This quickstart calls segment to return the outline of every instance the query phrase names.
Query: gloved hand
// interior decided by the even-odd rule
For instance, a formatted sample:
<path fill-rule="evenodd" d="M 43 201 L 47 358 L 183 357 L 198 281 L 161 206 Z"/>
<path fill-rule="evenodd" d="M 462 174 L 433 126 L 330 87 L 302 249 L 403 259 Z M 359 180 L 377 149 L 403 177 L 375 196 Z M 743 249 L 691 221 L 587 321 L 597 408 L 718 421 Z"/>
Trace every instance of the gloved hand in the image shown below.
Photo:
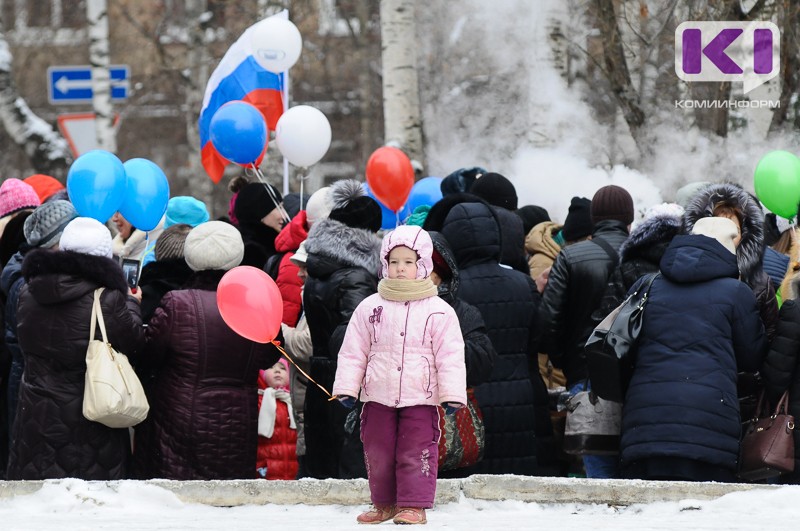
<path fill-rule="evenodd" d="M 347 409 L 352 409 L 355 405 L 357 400 L 355 397 L 349 396 L 343 395 L 345 396 L 339 396 L 338 399 L 341 405 Z"/>
<path fill-rule="evenodd" d="M 452 402 L 442 403 L 446 415 L 451 415 L 455 414 L 457 410 L 464 406 L 459 403 Z"/>

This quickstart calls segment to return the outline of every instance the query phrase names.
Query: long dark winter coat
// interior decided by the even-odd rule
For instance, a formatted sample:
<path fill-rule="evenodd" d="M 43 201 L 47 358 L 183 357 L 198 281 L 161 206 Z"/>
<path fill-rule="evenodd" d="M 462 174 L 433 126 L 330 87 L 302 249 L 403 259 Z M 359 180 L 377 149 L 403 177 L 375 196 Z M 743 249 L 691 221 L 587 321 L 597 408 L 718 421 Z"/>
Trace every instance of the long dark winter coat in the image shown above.
<path fill-rule="evenodd" d="M 313 345 L 313 354 L 310 360 L 311 377 L 328 390 L 332 389 L 337 366 L 337 357 L 350 316 L 361 301 L 376 292 L 380 270 L 380 254 L 381 240 L 368 230 L 351 228 L 335 220 L 325 219 L 314 224 L 306 241 L 308 277 L 303 292 L 304 307 Z M 363 461 L 363 450 L 358 439 L 357 424 L 355 434 L 345 434 L 345 420 L 349 412 L 336 401 L 328 401 L 328 397 L 316 385 L 308 384 L 305 406 L 306 467 L 309 475 L 318 478 L 367 476 Z M 348 449 L 343 453 L 346 437 Z"/>
<path fill-rule="evenodd" d="M 457 297 L 460 285 L 460 272 L 448 243 L 442 234 L 437 232 L 429 232 L 435 249 L 444 259 L 451 271 L 451 278 L 442 281 L 438 288 L 438 295 L 451 305 L 455 311 L 458 318 L 465 345 L 465 360 L 467 371 L 467 387 L 474 387 L 482 383 L 489 378 L 497 355 L 488 335 L 482 315 L 476 307 Z"/>
<path fill-rule="evenodd" d="M 180 289 L 192 275 L 192 271 L 183 258 L 171 260 L 159 260 L 148 263 L 143 269 L 139 282 L 139 287 L 142 291 L 142 299 L 141 306 L 143 322 L 148 323 L 158 307 L 163 296 L 170 291 Z"/>
<path fill-rule="evenodd" d="M 586 380 L 588 376 L 583 348 L 595 324 L 591 315 L 600 305 L 607 282 L 616 264 L 604 249 L 592 241 L 583 241 L 563 248 L 559 253 L 549 275 L 549 279 L 543 294 L 540 312 L 541 341 L 539 351 L 548 354 L 554 365 L 563 370 L 569 387 Z M 628 236 L 627 226 L 623 222 L 614 220 L 604 220 L 594 225 L 592 238 L 604 240 L 618 250 Z"/>
<path fill-rule="evenodd" d="M 255 343 L 240 336 L 224 323 L 217 307 L 216 290 L 223 271 L 203 271 L 195 274 L 184 289 L 171 291 L 165 295 L 149 324 L 146 334 L 147 368 L 157 376 L 147 390 L 151 409 L 148 418 L 135 429 L 134 473 L 138 479 L 161 478 L 181 480 L 238 479 L 255 479 L 256 470 L 259 369 L 272 366 L 280 356 L 275 346 Z"/>
<path fill-rule="evenodd" d="M 14 439 L 8 470 L 8 479 L 39 479 L 73 477 L 89 480 L 125 479 L 130 447 L 128 430 L 111 428 L 85 419 L 82 414 L 86 354 L 89 338 L 91 311 L 95 288 L 106 286 L 100 299 L 109 341 L 135 364 L 143 341 L 143 334 L 138 303 L 127 295 L 127 286 L 119 265 L 114 260 L 66 251 L 36 250 L 30 252 L 23 262 L 23 271 L 27 284 L 21 291 L 17 315 L 19 344 L 25 356 L 25 367 L 19 393 L 19 403 L 13 431 Z M 101 339 L 98 329 L 95 338 Z"/>
<path fill-rule="evenodd" d="M 11 365 L 8 378 L 7 399 L 9 428 L 13 426 L 18 400 L 20 383 L 24 367 L 24 360 L 17 336 L 17 312 L 20 292 L 25 283 L 22 271 L 22 266 L 24 255 L 22 251 L 13 255 L 0 274 L 0 288 L 6 296 L 6 303 L 4 315 L 4 334 L 6 346 L 11 356 Z M 30 249 L 26 244 L 23 252 L 27 254 Z"/>
<path fill-rule="evenodd" d="M 738 185 L 730 183 L 711 184 L 700 190 L 686 207 L 684 218 L 683 233 L 688 235 L 699 218 L 712 216 L 715 206 L 722 203 L 736 207 L 743 212 L 744 218 L 741 229 L 742 239 L 737 249 L 736 258 L 741 279 L 751 287 L 758 302 L 759 311 L 770 340 L 774 335 L 778 320 L 778 307 L 774 289 L 762 265 L 765 247 L 764 240 L 764 214 L 755 199 Z"/>
<path fill-rule="evenodd" d="M 741 427 L 737 391 L 737 370 L 754 371 L 760 366 L 767 344 L 754 296 L 748 286 L 738 280 L 738 269 L 734 255 L 714 239 L 699 235 L 681 235 L 674 238 L 661 261 L 661 276 L 656 278 L 651 286 L 638 345 L 637 361 L 624 406 L 620 457 L 623 468 L 643 466 L 644 477 L 702 480 L 721 479 L 714 471 L 726 472 L 731 480 L 736 471 Z"/>
<path fill-rule="evenodd" d="M 475 394 L 484 416 L 486 435 L 485 455 L 483 461 L 469 469 L 469 473 L 508 473 L 534 475 L 541 473 L 537 461 L 537 428 L 544 430 L 543 439 L 552 436 L 544 384 L 536 369 L 536 314 L 539 298 L 535 285 L 529 275 L 500 266 L 501 247 L 500 228 L 495 215 L 485 203 L 462 203 L 454 206 L 447 215 L 441 232 L 450 244 L 461 274 L 459 296 L 480 310 L 497 356 L 490 378 L 475 388 Z"/>
<path fill-rule="evenodd" d="M 760 371 L 763 377 L 764 388 L 770 401 L 770 412 L 785 390 L 789 390 L 789 405 L 788 412 L 795 416 L 796 422 L 800 415 L 800 358 L 800 306 L 796 300 L 785 300 L 780 310 L 780 318 L 775 337 L 766 356 Z M 780 483 L 800 484 L 800 430 L 795 429 L 793 433 L 795 450 L 795 468 L 793 472 L 780 477 Z"/>

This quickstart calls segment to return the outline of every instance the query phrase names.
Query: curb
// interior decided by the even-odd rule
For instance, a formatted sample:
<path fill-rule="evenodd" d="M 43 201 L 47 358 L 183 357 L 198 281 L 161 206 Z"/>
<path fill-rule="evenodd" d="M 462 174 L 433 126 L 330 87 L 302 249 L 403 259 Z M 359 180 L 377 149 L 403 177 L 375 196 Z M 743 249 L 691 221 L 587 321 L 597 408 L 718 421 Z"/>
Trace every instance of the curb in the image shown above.
<path fill-rule="evenodd" d="M 437 481 L 436 504 L 458 502 L 462 497 L 478 500 L 513 500 L 546 504 L 558 503 L 601 504 L 620 506 L 658 502 L 674 502 L 686 499 L 712 500 L 733 492 L 787 488 L 781 485 L 704 483 L 665 481 L 617 480 L 515 476 L 476 475 L 465 479 L 443 479 Z M 156 486 L 172 492 L 181 502 L 223 507 L 270 504 L 289 505 L 299 504 L 316 505 L 368 505 L 370 501 L 367 481 L 363 479 L 345 480 L 330 479 L 324 480 L 305 479 L 296 481 L 235 480 L 192 481 L 148 480 L 139 483 Z M 0 481 L 0 499 L 33 494 L 47 484 L 59 484 L 62 480 L 41 481 Z M 124 481 L 90 482 L 118 491 L 121 484 L 136 482 L 133 479 Z"/>

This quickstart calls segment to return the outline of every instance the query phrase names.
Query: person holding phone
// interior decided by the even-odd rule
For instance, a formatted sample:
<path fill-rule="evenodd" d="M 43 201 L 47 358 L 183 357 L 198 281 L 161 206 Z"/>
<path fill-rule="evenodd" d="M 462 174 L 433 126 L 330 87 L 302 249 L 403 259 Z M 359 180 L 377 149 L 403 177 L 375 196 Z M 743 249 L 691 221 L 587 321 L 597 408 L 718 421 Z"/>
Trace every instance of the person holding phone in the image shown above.
<path fill-rule="evenodd" d="M 124 218 L 120 212 L 116 212 L 111 219 L 118 231 L 117 235 L 113 238 L 113 255 L 121 259 L 130 259 L 141 260 L 147 248 L 148 242 L 152 242 L 156 240 L 163 230 L 164 219 L 161 220 L 155 229 L 146 232 L 136 228 L 128 221 Z"/>

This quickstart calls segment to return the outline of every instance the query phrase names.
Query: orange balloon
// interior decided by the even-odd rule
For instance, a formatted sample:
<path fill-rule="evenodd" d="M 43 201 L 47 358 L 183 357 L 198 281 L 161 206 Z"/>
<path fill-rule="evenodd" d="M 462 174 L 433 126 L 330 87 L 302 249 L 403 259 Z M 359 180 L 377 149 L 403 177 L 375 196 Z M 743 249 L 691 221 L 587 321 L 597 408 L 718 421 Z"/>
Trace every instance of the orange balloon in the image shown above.
<path fill-rule="evenodd" d="M 374 151 L 367 162 L 366 171 L 366 179 L 372 192 L 377 199 L 392 211 L 396 212 L 400 210 L 406 202 L 414 184 L 414 172 L 411 162 L 406 154 L 394 147 L 381 147 Z"/>
<path fill-rule="evenodd" d="M 270 343 L 280 332 L 283 310 L 283 302 L 279 289 L 272 278 L 266 272 L 251 266 L 239 266 L 230 270 L 222 277 L 217 290 L 217 305 L 223 319 L 228 326 L 241 336 L 259 343 Z"/>

